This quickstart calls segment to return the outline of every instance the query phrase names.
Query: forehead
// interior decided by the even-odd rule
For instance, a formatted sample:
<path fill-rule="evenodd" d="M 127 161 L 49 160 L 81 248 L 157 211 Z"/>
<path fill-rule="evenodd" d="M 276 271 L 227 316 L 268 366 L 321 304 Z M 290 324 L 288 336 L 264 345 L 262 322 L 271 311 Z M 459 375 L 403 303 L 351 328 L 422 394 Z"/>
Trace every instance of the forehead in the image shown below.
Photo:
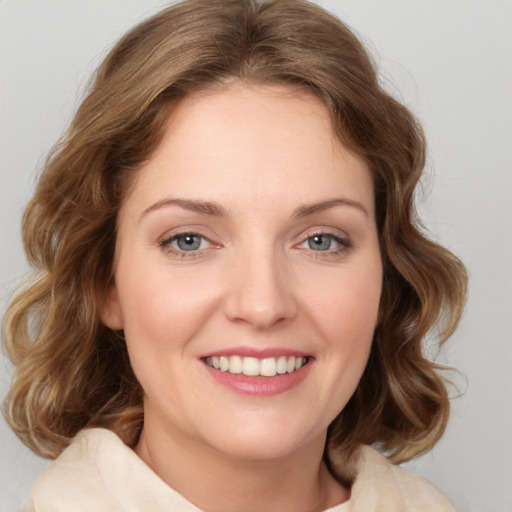
<path fill-rule="evenodd" d="M 368 167 L 362 159 L 342 145 L 335 136 L 329 111 L 325 104 L 313 94 L 288 87 L 235 84 L 220 90 L 206 91 L 192 94 L 176 105 L 171 111 L 160 143 L 153 155 L 140 169 L 130 194 L 145 202 L 161 200 L 165 195 L 190 197 L 199 196 L 205 200 L 221 201 L 236 198 L 261 204 L 271 201 L 312 202 L 320 198 L 341 194 L 354 195 L 354 199 L 365 203 L 369 210 L 373 211 L 373 187 Z"/>

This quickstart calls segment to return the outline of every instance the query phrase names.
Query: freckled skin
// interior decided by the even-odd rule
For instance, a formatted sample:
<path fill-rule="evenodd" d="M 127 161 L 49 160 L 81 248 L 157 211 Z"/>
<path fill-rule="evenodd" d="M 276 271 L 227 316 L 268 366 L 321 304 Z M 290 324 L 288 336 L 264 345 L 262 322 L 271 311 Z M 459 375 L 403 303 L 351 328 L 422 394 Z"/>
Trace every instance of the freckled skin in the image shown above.
<path fill-rule="evenodd" d="M 381 289 L 382 269 L 375 220 L 372 181 L 366 163 L 342 146 L 333 136 L 327 109 L 318 99 L 281 87 L 232 86 L 220 92 L 198 93 L 184 100 L 170 119 L 163 138 L 153 157 L 141 167 L 135 184 L 120 211 L 115 267 L 115 281 L 103 310 L 103 322 L 114 329 L 123 328 L 133 368 L 146 393 L 144 430 L 137 452 L 156 472 L 180 491 L 186 486 L 165 459 L 172 450 L 174 465 L 186 470 L 196 459 L 220 476 L 227 466 L 234 468 L 250 461 L 268 466 L 293 460 L 293 467 L 321 460 L 327 426 L 351 398 L 366 364 L 377 319 Z M 200 355 L 237 346 L 294 349 L 312 355 L 308 377 L 287 392 L 269 397 L 241 395 L 212 380 Z M 198 211 L 173 202 L 151 209 L 154 204 L 174 198 L 219 205 L 222 214 Z M 342 197 L 361 207 L 341 203 L 296 217 L 297 208 Z M 193 233 L 202 241 L 187 252 L 182 233 Z M 325 238 L 311 244 L 319 233 Z"/>

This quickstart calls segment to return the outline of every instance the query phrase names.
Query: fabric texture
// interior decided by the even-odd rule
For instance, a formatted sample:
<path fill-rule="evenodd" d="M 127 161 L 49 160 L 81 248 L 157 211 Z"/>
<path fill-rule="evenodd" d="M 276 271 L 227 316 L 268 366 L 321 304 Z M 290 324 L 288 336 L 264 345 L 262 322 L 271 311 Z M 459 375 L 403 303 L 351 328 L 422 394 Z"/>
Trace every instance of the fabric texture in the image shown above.
<path fill-rule="evenodd" d="M 88 429 L 79 433 L 71 444 L 41 475 L 35 483 L 31 502 L 25 512 L 196 512 L 200 510 L 163 481 L 129 448 L 111 431 L 104 429 Z M 330 508 L 327 512 L 455 512 L 449 501 L 430 484 L 424 480 L 389 462 L 382 454 L 368 446 L 362 446 L 357 453 L 350 499 L 343 504 Z M 341 474 L 344 468 L 338 467 L 334 461 L 333 471 Z"/>

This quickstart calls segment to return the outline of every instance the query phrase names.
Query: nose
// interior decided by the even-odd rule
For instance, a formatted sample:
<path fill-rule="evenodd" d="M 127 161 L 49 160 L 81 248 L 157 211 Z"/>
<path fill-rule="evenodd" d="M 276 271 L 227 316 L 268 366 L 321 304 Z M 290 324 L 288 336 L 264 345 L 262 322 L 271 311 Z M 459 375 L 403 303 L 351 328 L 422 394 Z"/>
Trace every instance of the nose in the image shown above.
<path fill-rule="evenodd" d="M 262 252 L 247 254 L 239 258 L 231 274 L 231 285 L 225 301 L 225 312 L 229 320 L 240 323 L 245 323 L 257 330 L 267 330 L 292 319 L 297 315 L 297 304 L 295 295 L 293 291 L 293 280 L 286 267 L 284 256 L 279 257 L 273 250 L 269 250 L 262 254 Z"/>

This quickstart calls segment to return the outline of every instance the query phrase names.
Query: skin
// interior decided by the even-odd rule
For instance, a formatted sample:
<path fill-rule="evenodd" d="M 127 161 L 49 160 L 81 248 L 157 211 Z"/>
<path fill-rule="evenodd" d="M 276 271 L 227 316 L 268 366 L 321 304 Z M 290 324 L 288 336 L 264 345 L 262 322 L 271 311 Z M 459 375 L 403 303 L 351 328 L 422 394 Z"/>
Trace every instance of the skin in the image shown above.
<path fill-rule="evenodd" d="M 366 365 L 377 320 L 382 281 L 382 268 L 375 220 L 373 186 L 367 163 L 340 144 L 333 134 L 327 107 L 315 97 L 284 87 L 233 84 L 225 89 L 194 94 L 181 102 L 170 117 L 161 144 L 141 169 L 119 213 L 114 282 L 102 312 L 103 323 L 114 329 L 123 329 L 133 368 L 145 391 L 145 423 L 136 453 L 167 483 L 202 509 L 214 511 L 319 511 L 347 500 L 351 493 L 330 475 L 322 459 L 327 427 L 351 397 Z M 243 395 L 216 382 L 204 362 L 204 354 L 241 347 L 299 350 L 309 355 L 306 377 L 288 391 L 271 396 Z M 183 251 L 183 233 L 195 233 L 198 249 Z M 321 251 L 312 236 L 320 234 L 329 248 Z"/>

